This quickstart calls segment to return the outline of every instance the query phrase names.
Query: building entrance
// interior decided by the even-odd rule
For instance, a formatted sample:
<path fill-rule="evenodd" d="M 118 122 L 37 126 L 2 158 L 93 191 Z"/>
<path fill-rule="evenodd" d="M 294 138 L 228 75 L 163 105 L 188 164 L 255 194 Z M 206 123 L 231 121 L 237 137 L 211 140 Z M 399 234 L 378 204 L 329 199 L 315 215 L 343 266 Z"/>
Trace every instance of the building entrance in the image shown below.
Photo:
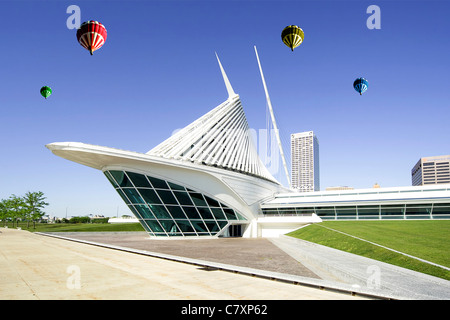
<path fill-rule="evenodd" d="M 242 237 L 244 229 L 243 227 L 242 229 L 242 225 L 238 224 L 240 225 L 230 225 L 225 231 L 222 236 L 223 237 Z"/>

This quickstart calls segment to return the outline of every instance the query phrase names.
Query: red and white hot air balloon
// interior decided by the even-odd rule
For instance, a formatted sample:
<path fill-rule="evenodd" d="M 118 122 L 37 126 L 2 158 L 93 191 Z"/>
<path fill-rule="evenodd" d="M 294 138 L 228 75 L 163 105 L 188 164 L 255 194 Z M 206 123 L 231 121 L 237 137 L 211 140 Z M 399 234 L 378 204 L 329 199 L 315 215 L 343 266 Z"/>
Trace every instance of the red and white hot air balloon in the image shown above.
<path fill-rule="evenodd" d="M 90 20 L 85 22 L 80 25 L 80 27 L 77 31 L 77 39 L 80 44 L 89 51 L 92 56 L 94 54 L 92 53 L 102 47 L 106 40 L 107 36 L 107 31 L 103 24 L 102 24 L 97 21 Z"/>

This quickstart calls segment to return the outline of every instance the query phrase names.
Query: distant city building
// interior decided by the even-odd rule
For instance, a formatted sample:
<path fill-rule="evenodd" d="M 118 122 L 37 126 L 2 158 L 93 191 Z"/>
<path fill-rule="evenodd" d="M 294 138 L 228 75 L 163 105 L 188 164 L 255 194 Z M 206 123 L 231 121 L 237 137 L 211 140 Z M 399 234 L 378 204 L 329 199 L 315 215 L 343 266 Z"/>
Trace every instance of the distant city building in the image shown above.
<path fill-rule="evenodd" d="M 319 145 L 317 137 L 314 135 L 313 131 L 309 131 L 293 134 L 291 134 L 291 173 L 292 187 L 300 192 L 319 191 L 320 189 L 319 164 Z"/>
<path fill-rule="evenodd" d="M 450 183 L 450 155 L 445 155 L 441 156 L 425 157 L 419 160 L 411 170 L 412 180 L 412 185 L 415 186 L 446 183 Z"/>

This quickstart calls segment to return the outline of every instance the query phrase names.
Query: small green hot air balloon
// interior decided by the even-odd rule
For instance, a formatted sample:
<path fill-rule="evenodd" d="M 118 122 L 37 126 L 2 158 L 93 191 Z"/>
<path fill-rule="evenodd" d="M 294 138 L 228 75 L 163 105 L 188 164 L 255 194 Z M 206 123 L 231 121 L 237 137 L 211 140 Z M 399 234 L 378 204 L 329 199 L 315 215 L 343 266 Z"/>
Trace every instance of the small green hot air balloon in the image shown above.
<path fill-rule="evenodd" d="M 289 25 L 283 29 L 281 36 L 282 40 L 292 51 L 302 43 L 304 38 L 304 34 L 303 30 L 299 27 L 295 25 Z"/>
<path fill-rule="evenodd" d="M 47 86 L 43 86 L 40 90 L 41 95 L 46 99 L 52 94 L 52 90 L 51 88 Z"/>

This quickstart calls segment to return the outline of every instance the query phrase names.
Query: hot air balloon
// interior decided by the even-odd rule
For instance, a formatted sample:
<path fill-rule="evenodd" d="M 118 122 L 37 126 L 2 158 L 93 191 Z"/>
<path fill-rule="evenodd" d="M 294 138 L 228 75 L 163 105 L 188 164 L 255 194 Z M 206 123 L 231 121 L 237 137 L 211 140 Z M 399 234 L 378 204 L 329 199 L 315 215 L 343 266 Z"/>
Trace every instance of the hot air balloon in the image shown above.
<path fill-rule="evenodd" d="M 281 36 L 282 40 L 292 51 L 302 43 L 304 38 L 304 34 L 303 30 L 299 27 L 295 25 L 289 25 L 283 29 Z"/>
<path fill-rule="evenodd" d="M 105 27 L 100 23 L 96 21 L 91 20 L 85 22 L 81 24 L 79 29 L 77 31 L 77 39 L 80 44 L 89 51 L 92 56 L 94 54 L 92 53 L 102 47 L 106 40 L 107 36 L 107 31 Z"/>
<path fill-rule="evenodd" d="M 47 86 L 43 86 L 40 90 L 41 95 L 46 99 L 52 94 L 52 90 L 51 88 Z"/>
<path fill-rule="evenodd" d="M 360 77 L 355 80 L 353 84 L 354 89 L 362 95 L 368 88 L 368 81 L 364 78 Z"/>

